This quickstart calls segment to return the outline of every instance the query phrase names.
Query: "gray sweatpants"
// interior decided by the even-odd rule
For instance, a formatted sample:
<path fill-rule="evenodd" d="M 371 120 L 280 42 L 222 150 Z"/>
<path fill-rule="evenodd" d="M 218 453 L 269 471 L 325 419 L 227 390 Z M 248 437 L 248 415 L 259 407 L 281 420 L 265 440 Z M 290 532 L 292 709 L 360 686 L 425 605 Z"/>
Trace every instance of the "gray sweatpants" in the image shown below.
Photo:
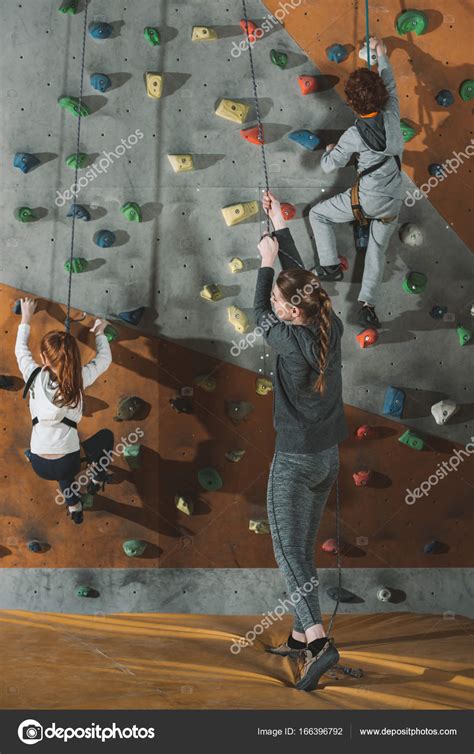
<path fill-rule="evenodd" d="M 339 456 L 338 445 L 316 454 L 293 454 L 276 451 L 270 469 L 267 492 L 268 517 L 276 561 L 286 580 L 289 604 L 295 610 L 294 630 L 302 633 L 311 626 L 322 622 L 318 593 L 318 586 L 313 584 L 317 579 L 317 572 L 314 560 L 315 543 L 321 518 L 330 492 L 339 470 Z"/>
<path fill-rule="evenodd" d="M 339 261 L 334 230 L 334 225 L 340 223 L 348 223 L 354 219 L 351 207 L 351 188 L 349 190 L 319 203 L 311 208 L 309 217 L 317 246 L 319 261 L 322 266 L 336 265 Z M 359 300 L 375 305 L 380 290 L 385 264 L 385 254 L 391 237 L 397 225 L 397 218 L 393 222 L 385 224 L 375 220 L 371 221 L 369 242 L 365 257 L 365 263 Z M 390 216 L 398 214 L 399 209 L 398 202 L 394 210 L 383 212 L 382 216 Z"/>

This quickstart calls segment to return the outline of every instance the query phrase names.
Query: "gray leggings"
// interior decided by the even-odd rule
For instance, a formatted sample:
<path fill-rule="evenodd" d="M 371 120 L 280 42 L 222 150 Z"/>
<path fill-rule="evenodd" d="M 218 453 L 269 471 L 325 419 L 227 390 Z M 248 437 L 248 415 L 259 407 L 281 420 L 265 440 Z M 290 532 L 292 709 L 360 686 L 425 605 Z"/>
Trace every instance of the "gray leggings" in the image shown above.
<path fill-rule="evenodd" d="M 335 445 L 317 454 L 293 454 L 276 451 L 270 469 L 267 492 L 268 517 L 276 561 L 285 578 L 290 602 L 294 607 L 294 630 L 302 633 L 311 626 L 322 622 L 317 585 L 313 588 L 311 578 L 317 579 L 317 572 L 314 560 L 315 542 L 321 518 L 330 492 L 339 470 L 339 447 Z"/>

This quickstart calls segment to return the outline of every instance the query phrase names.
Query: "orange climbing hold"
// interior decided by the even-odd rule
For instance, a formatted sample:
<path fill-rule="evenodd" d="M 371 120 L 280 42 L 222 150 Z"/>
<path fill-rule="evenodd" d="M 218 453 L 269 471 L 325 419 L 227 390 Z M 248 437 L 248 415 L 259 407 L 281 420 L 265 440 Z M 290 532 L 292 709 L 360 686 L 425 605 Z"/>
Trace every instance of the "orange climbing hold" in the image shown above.
<path fill-rule="evenodd" d="M 240 135 L 247 141 L 253 144 L 258 145 L 264 144 L 263 128 L 253 127 L 240 130 Z"/>
<path fill-rule="evenodd" d="M 254 34 L 256 33 L 258 27 L 253 21 L 247 20 L 247 23 L 243 18 L 240 22 L 240 26 L 244 34 L 246 34 L 247 38 L 250 43 L 254 43 L 258 37 Z"/>
<path fill-rule="evenodd" d="M 356 340 L 357 340 L 361 348 L 366 348 L 375 345 L 378 339 L 378 334 L 376 329 L 368 328 L 356 336 Z"/>
<path fill-rule="evenodd" d="M 300 75 L 298 78 L 298 82 L 302 94 L 305 95 L 311 94 L 317 92 L 317 79 L 315 76 L 307 75 Z"/>
<path fill-rule="evenodd" d="M 288 221 L 294 218 L 296 214 L 296 207 L 290 203 L 281 203 L 281 210 L 283 217 L 285 221 Z"/>

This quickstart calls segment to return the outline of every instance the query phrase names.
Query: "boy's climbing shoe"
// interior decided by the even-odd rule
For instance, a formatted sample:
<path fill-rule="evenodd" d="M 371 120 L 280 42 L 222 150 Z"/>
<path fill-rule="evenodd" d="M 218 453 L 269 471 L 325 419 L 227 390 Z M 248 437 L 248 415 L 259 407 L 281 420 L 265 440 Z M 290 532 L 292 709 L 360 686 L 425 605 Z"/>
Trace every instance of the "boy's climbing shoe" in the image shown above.
<path fill-rule="evenodd" d="M 340 263 L 335 265 L 323 266 L 317 265 L 314 269 L 318 277 L 323 281 L 330 282 L 335 281 L 339 281 L 343 280 L 344 275 L 342 267 Z"/>
<path fill-rule="evenodd" d="M 67 509 L 67 513 L 75 524 L 82 524 L 84 519 L 82 501 L 80 509 L 72 511 L 71 511 L 69 506 Z"/>
<path fill-rule="evenodd" d="M 382 328 L 380 322 L 376 314 L 375 309 L 372 305 L 367 304 L 363 304 L 359 311 L 358 316 L 358 322 L 361 326 L 374 328 L 378 329 Z"/>
<path fill-rule="evenodd" d="M 108 473 L 103 480 L 91 479 L 86 489 L 86 493 L 93 495 L 105 489 L 105 485 L 111 483 L 114 477 L 114 473 Z"/>
<path fill-rule="evenodd" d="M 278 655 L 284 657 L 288 656 L 292 658 L 297 658 L 302 650 L 290 647 L 287 641 L 286 641 L 275 647 L 270 647 L 266 648 L 266 652 Z"/>
<path fill-rule="evenodd" d="M 298 660 L 298 666 L 296 671 L 297 679 L 295 686 L 298 690 L 311 691 L 317 688 L 319 680 L 323 674 L 328 672 L 331 668 L 337 664 L 340 658 L 339 653 L 335 647 L 332 639 L 328 639 L 321 650 L 315 656 L 310 649 L 300 650 Z"/>

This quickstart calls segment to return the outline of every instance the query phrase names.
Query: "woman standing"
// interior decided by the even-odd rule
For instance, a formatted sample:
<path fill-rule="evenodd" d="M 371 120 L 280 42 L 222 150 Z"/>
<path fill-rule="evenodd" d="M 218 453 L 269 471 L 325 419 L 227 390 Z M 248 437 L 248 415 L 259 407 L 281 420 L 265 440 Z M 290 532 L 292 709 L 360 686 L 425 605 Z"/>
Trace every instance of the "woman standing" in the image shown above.
<path fill-rule="evenodd" d="M 268 516 L 276 561 L 285 578 L 289 594 L 301 595 L 296 605 L 293 629 L 285 643 L 268 651 L 284 656 L 290 655 L 299 659 L 295 688 L 307 691 L 315 689 L 322 674 L 338 662 L 339 656 L 331 638 L 326 637 L 319 606 L 318 588 L 313 586 L 318 574 L 314 562 L 315 542 L 321 518 L 331 489 L 338 475 L 339 465 L 338 444 L 348 435 L 342 399 L 341 352 L 342 321 L 334 314 L 329 297 L 314 274 L 306 270 L 283 218 L 279 201 L 270 193 L 264 195 L 263 205 L 274 225 L 275 235 L 265 235 L 258 246 L 262 261 L 258 274 L 254 305 L 258 325 L 265 331 L 264 339 L 278 353 L 273 381 L 276 446 L 269 476 L 267 495 Z M 274 285 L 274 264 L 278 254 L 282 269 Z M 304 588 L 308 584 L 312 587 L 308 593 Z"/>

